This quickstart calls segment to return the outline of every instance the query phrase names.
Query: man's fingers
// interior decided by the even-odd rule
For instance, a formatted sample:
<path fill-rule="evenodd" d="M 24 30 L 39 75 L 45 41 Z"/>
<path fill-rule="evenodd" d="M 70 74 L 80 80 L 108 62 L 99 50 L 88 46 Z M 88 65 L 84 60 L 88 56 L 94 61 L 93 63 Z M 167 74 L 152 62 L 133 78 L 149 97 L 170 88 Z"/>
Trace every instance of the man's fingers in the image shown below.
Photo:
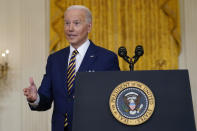
<path fill-rule="evenodd" d="M 32 95 L 28 89 L 25 93 L 24 91 L 24 94 L 26 97 L 28 101 L 34 101 L 34 99 Z"/>
<path fill-rule="evenodd" d="M 34 82 L 33 78 L 31 77 L 30 76 L 29 81 L 30 85 L 35 85 Z"/>
<path fill-rule="evenodd" d="M 30 89 L 28 88 L 24 88 L 23 91 L 24 91 L 24 95 L 27 96 L 29 93 L 30 95 Z"/>
<path fill-rule="evenodd" d="M 29 89 L 28 88 L 24 88 L 23 91 L 25 93 L 29 92 Z"/>

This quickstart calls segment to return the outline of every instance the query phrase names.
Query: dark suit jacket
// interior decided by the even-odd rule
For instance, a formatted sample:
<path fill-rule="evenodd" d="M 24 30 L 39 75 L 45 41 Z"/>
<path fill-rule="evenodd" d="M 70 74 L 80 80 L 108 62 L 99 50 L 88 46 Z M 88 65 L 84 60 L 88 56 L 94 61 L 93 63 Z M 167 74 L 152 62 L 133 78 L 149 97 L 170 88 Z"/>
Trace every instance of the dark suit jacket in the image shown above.
<path fill-rule="evenodd" d="M 48 110 L 51 106 L 51 105 L 54 100 L 54 106 L 52 120 L 52 131 L 64 131 L 64 125 L 65 115 L 67 112 L 68 116 L 68 124 L 69 122 L 68 130 L 70 131 L 72 127 L 71 121 L 72 123 L 73 107 L 73 93 L 72 95 L 68 95 L 66 84 L 66 76 L 67 72 L 68 60 L 70 50 L 69 47 L 67 47 L 49 56 L 48 59 L 46 69 L 46 73 L 43 78 L 41 85 L 38 91 L 40 97 L 40 101 L 39 105 L 35 108 L 34 108 L 30 106 L 32 110 L 43 111 Z M 95 45 L 90 41 L 90 44 L 79 69 L 78 72 L 97 71 L 116 71 L 120 70 L 117 57 L 114 53 L 103 48 L 99 47 Z"/>

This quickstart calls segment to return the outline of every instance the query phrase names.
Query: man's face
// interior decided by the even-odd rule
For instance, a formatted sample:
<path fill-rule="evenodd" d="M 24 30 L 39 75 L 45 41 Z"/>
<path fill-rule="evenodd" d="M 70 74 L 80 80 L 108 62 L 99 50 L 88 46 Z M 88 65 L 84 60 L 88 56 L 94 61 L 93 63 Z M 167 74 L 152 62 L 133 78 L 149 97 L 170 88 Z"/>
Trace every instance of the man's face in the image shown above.
<path fill-rule="evenodd" d="M 86 19 L 86 15 L 84 10 L 76 9 L 71 9 L 73 10 L 68 10 L 64 15 L 64 31 L 67 39 L 70 44 L 75 48 L 77 48 L 85 42 L 88 38 L 88 33 L 90 32 L 91 28 L 91 23 L 88 23 Z"/>

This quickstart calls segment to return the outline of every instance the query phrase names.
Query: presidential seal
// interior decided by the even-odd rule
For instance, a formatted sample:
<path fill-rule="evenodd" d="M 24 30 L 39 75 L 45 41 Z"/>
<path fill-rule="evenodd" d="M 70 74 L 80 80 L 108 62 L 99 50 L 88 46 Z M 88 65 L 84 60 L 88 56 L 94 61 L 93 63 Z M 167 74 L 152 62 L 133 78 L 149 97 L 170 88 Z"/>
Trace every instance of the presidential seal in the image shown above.
<path fill-rule="evenodd" d="M 120 84 L 114 89 L 110 97 L 109 103 L 110 109 L 114 117 L 120 122 L 127 125 L 138 125 L 143 123 L 149 119 L 153 113 L 155 105 L 155 99 L 153 94 L 151 90 L 144 84 L 140 82 L 136 81 L 128 81 Z"/>

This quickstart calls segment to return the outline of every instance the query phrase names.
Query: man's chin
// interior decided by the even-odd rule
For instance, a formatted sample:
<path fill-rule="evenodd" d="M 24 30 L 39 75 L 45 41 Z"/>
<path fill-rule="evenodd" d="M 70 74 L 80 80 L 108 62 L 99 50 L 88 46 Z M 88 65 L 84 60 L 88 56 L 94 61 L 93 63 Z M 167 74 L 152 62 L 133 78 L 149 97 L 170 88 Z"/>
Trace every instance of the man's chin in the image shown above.
<path fill-rule="evenodd" d="M 79 43 L 75 41 L 69 41 L 69 44 L 73 46 L 75 46 L 79 45 Z"/>
<path fill-rule="evenodd" d="M 71 44 L 72 45 L 78 43 L 76 41 L 72 40 L 68 40 L 69 44 Z"/>
<path fill-rule="evenodd" d="M 83 45 L 83 43 L 76 40 L 67 40 L 71 46 L 72 45 L 74 47 L 78 48 L 82 43 Z"/>

